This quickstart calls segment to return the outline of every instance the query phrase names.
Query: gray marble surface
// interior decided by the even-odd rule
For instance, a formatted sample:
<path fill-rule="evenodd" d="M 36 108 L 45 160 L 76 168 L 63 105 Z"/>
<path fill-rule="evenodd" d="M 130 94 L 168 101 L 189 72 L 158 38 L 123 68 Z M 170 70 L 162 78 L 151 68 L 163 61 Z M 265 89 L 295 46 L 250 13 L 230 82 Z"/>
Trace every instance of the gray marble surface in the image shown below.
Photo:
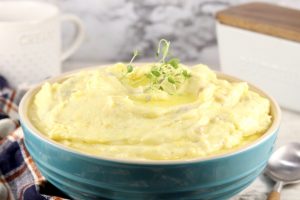
<path fill-rule="evenodd" d="M 183 61 L 209 63 L 211 67 L 218 64 L 217 56 L 214 62 L 207 61 L 206 54 L 216 43 L 214 14 L 219 10 L 235 4 L 252 1 L 250 0 L 100 0 L 57 0 L 56 3 L 64 12 L 70 12 L 78 15 L 84 22 L 87 34 L 85 41 L 77 53 L 71 59 L 75 60 L 100 61 L 112 62 L 118 60 L 130 60 L 133 49 L 137 49 L 142 52 L 142 59 L 153 57 L 157 43 L 162 37 L 172 41 L 172 51 L 173 55 L 180 57 Z M 295 8 L 300 8 L 300 0 L 263 0 L 266 2 L 278 4 Z M 65 27 L 64 32 L 64 40 L 67 44 L 71 32 L 69 27 Z"/>
<path fill-rule="evenodd" d="M 217 66 L 218 63 L 217 56 L 215 61 L 207 60 L 206 54 L 216 45 L 215 26 L 214 16 L 217 11 L 231 5 L 258 0 L 36 0 L 39 1 L 45 1 L 56 5 L 61 9 L 63 13 L 71 13 L 80 17 L 84 23 L 86 34 L 85 40 L 78 51 L 70 59 L 76 61 L 112 62 L 118 60 L 129 60 L 134 49 L 137 49 L 143 52 L 142 59 L 153 57 L 156 46 L 159 39 L 164 38 L 172 41 L 172 49 L 173 55 L 180 57 L 183 61 L 208 63 L 211 66 Z M 273 3 L 300 9 L 300 0 L 259 0 L 266 2 Z M 63 25 L 63 42 L 66 46 L 72 40 L 73 32 L 73 27 L 67 23 Z M 0 0 L 1 1 L 11 1 L 9 0 Z"/>
<path fill-rule="evenodd" d="M 66 0 L 62 3 L 58 3 L 63 11 L 78 14 L 85 23 L 85 27 L 87 32 L 86 40 L 80 49 L 73 57 L 74 60 L 117 61 L 115 60 L 129 60 L 133 49 L 139 50 L 143 59 L 154 56 L 157 43 L 162 37 L 172 41 L 172 52 L 174 56 L 178 56 L 183 60 L 193 61 L 201 59 L 199 56 L 203 53 L 205 48 L 209 48 L 216 43 L 215 33 L 214 14 L 217 10 L 226 7 L 231 3 L 224 1 L 185 0 L 166 0 L 162 1 L 158 0 L 146 0 L 142 1 L 138 0 L 87 1 L 89 5 L 84 5 L 83 1 L 75 0 Z M 69 34 L 68 29 L 65 29 L 65 39 Z"/>
<path fill-rule="evenodd" d="M 276 144 L 276 148 L 281 146 L 290 142 L 300 141 L 300 113 L 289 110 L 282 108 L 282 121 L 280 130 Z M 252 184 L 239 194 L 229 200 L 266 200 L 268 194 L 272 189 L 274 183 L 267 177 L 261 174 Z M 283 200 L 300 200 L 300 184 L 296 185 L 292 185 L 284 187 L 281 198 Z M 104 63 L 98 62 L 93 62 L 89 61 L 89 62 L 70 61 L 63 64 L 63 71 L 68 71 L 82 68 L 86 67 L 97 66 Z M 213 59 L 216 55 L 217 57 L 216 48 L 213 48 L 212 50 L 206 53 L 209 61 Z M 218 66 L 214 68 L 218 70 Z M 187 63 L 192 65 L 194 63 Z"/>

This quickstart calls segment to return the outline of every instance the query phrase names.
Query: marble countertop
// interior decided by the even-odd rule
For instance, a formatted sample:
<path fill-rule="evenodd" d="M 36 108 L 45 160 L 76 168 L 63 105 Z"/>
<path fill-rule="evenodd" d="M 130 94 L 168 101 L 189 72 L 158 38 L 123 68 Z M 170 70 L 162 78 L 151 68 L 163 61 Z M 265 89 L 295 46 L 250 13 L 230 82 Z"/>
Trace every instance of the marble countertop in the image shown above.
<path fill-rule="evenodd" d="M 277 139 L 275 149 L 290 142 L 300 141 L 300 113 L 289 110 L 282 108 L 282 121 L 280 131 Z M 267 194 L 271 191 L 274 183 L 267 177 L 262 173 L 252 184 L 239 194 L 229 200 L 264 200 L 267 198 Z M 283 200 L 300 200 L 300 183 L 298 184 L 285 186 L 282 191 L 281 198 Z M 77 69 L 81 68 L 86 67 L 101 65 L 101 63 L 89 62 L 68 62 L 63 64 L 62 70 L 63 72 Z M 216 66 L 214 69 L 218 69 Z"/>
<path fill-rule="evenodd" d="M 277 148 L 290 142 L 300 141 L 300 113 L 295 112 L 282 108 L 282 121 L 278 137 L 276 143 L 276 148 Z M 230 200 L 265 200 L 269 191 L 271 191 L 274 183 L 270 179 L 261 174 L 258 179 L 242 192 Z M 289 185 L 283 188 L 281 196 L 282 200 L 300 200 L 300 184 L 296 184 L 294 185 Z"/>

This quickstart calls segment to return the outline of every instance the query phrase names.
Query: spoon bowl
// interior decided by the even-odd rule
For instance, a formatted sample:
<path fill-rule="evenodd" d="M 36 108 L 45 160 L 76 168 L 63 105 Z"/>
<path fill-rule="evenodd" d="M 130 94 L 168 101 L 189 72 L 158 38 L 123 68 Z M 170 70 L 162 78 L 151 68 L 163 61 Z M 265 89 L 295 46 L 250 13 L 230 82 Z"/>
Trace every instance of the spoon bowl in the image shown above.
<path fill-rule="evenodd" d="M 270 196 L 276 196 L 276 199 L 279 199 L 279 194 L 283 186 L 287 184 L 291 184 L 300 182 L 300 143 L 293 142 L 281 147 L 276 151 L 273 153 L 268 162 L 267 168 L 266 169 L 266 173 L 270 178 L 276 182 L 273 191 L 269 197 L 269 199 L 275 199 L 274 197 L 270 198 L 272 197 Z"/>

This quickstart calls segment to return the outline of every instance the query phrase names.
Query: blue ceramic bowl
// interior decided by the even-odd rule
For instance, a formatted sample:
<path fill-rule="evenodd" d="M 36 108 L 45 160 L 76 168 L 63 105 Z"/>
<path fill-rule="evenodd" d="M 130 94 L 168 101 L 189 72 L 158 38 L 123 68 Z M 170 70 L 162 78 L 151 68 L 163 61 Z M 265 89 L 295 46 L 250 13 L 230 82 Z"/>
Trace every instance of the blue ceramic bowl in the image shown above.
<path fill-rule="evenodd" d="M 268 98 L 271 102 L 271 114 L 273 118 L 273 123 L 263 136 L 251 144 L 229 153 L 210 157 L 190 160 L 176 161 L 143 161 L 125 160 L 105 158 L 100 156 L 92 156 L 81 153 L 60 144 L 47 138 L 32 125 L 28 116 L 28 106 L 31 102 L 33 96 L 40 88 L 41 84 L 28 92 L 23 98 L 19 108 L 21 122 L 25 137 L 25 144 L 37 166 L 46 179 L 69 196 L 75 199 L 115 199 L 122 200 L 161 199 L 193 200 L 207 199 L 228 199 L 242 190 L 250 184 L 263 170 L 271 153 L 279 127 L 280 117 L 281 116 L 279 107 L 275 101 L 269 96 L 260 90 L 251 85 L 251 89 Z M 237 81 L 238 79 L 219 73 L 218 76 L 231 81 Z M 73 74 L 68 74 L 49 80 L 51 82 L 59 81 Z"/>

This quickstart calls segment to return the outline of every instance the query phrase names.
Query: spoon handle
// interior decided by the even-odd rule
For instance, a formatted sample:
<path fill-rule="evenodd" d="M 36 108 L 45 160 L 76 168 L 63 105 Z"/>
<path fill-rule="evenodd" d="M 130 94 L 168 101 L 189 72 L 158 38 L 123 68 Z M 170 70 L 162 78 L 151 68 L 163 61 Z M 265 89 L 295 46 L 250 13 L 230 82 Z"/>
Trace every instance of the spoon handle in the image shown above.
<path fill-rule="evenodd" d="M 277 181 L 273 189 L 273 190 L 269 195 L 267 199 L 268 200 L 280 200 L 280 194 L 281 190 L 284 185 L 284 183 L 280 181 Z"/>
<path fill-rule="evenodd" d="M 280 200 L 280 193 L 276 191 L 272 191 L 269 195 L 267 199 L 268 200 Z"/>

